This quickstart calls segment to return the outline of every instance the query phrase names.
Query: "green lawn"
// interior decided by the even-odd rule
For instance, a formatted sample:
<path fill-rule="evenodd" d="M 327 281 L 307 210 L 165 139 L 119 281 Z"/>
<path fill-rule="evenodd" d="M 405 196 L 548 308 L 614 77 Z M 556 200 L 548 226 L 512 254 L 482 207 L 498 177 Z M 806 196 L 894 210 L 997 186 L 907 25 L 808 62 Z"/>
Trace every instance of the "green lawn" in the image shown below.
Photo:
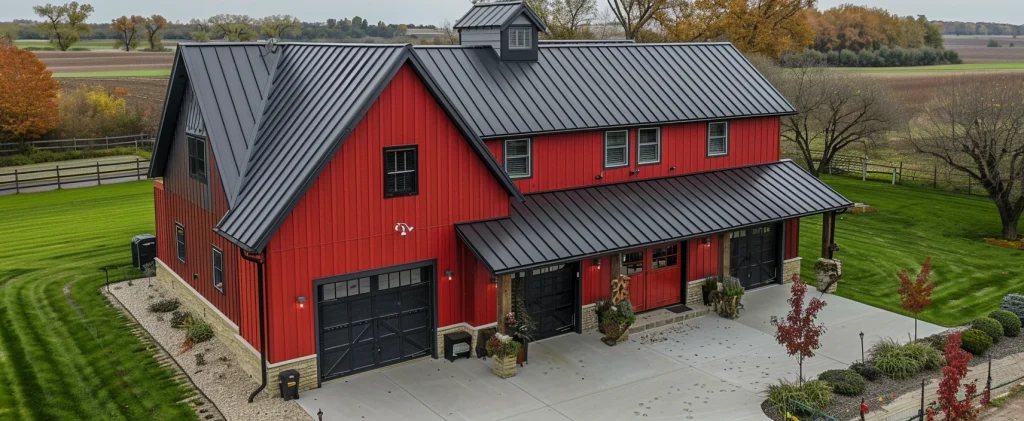
<path fill-rule="evenodd" d="M 953 72 L 976 71 L 1001 70 L 1024 70 L 1024 63 L 974 63 L 970 64 L 958 64 L 946 65 L 924 66 L 900 67 L 880 67 L 876 68 L 872 67 L 835 68 L 838 70 L 861 73 L 916 73 L 939 72 Z"/>
<path fill-rule="evenodd" d="M 921 314 L 921 319 L 944 326 L 954 326 L 966 323 L 997 308 L 1003 296 L 1010 292 L 1024 293 L 1024 252 L 1001 248 L 984 243 L 982 238 L 999 236 L 1001 227 L 995 206 L 986 198 L 923 188 L 896 186 L 880 182 L 864 182 L 853 178 L 824 176 L 823 180 L 851 200 L 866 203 L 876 208 L 878 213 L 837 216 L 836 241 L 842 249 L 834 255 L 843 262 L 843 277 L 840 281 L 838 295 L 892 311 L 901 312 L 897 274 L 900 269 L 907 269 L 914 276 L 927 256 L 932 256 L 934 267 L 932 280 L 936 285 L 931 306 Z M 814 280 L 813 265 L 820 254 L 821 234 L 821 217 L 803 218 L 801 225 L 802 280 Z"/>
<path fill-rule="evenodd" d="M 129 266 L 131 262 L 129 243 L 134 234 L 154 232 L 152 182 L 143 181 L 96 187 L 0 197 L 0 420 L 194 420 L 196 416 L 188 405 L 180 402 L 189 398 L 192 392 L 172 380 L 173 372 L 158 365 L 154 357 L 130 331 L 121 311 L 110 306 L 98 290 L 104 283 L 103 266 Z"/>
<path fill-rule="evenodd" d="M 111 77 L 165 77 L 170 75 L 171 69 L 166 69 L 131 70 L 119 71 L 91 72 L 61 73 L 55 73 L 51 76 L 55 78 L 88 78 Z M 152 53 L 155 54 L 162 54 L 160 53 Z"/>
<path fill-rule="evenodd" d="M 114 39 L 89 39 L 87 40 L 82 40 L 72 45 L 72 48 L 83 48 L 91 50 L 113 50 Z M 30 39 L 19 39 L 14 42 L 15 46 L 23 48 L 26 47 L 53 47 L 48 40 Z M 177 44 L 178 40 L 162 40 L 162 44 L 166 47 L 170 48 Z M 144 42 L 139 44 L 139 48 L 148 48 L 148 44 Z"/>

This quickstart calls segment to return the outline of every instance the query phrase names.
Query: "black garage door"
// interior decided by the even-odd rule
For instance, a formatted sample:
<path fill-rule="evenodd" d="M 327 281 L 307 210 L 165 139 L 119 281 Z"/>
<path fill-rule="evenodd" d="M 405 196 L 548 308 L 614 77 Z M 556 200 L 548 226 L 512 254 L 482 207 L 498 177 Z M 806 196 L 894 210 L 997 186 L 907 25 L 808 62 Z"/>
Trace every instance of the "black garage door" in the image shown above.
<path fill-rule="evenodd" d="M 577 264 L 562 264 L 518 272 L 514 278 L 525 279 L 524 288 L 524 298 L 527 310 L 537 326 L 537 330 L 533 336 L 535 341 L 568 332 L 576 331 L 576 311 L 578 306 L 577 299 L 580 295 L 578 287 L 578 273 Z"/>
<path fill-rule="evenodd" d="M 773 225 L 750 228 L 730 233 L 731 275 L 738 278 L 745 289 L 755 288 L 777 282 L 779 274 L 777 231 Z"/>
<path fill-rule="evenodd" d="M 431 288 L 432 267 L 427 266 L 349 278 L 328 279 L 317 281 L 318 307 L 318 352 L 321 380 L 327 380 L 431 354 L 433 333 L 432 327 Z"/>

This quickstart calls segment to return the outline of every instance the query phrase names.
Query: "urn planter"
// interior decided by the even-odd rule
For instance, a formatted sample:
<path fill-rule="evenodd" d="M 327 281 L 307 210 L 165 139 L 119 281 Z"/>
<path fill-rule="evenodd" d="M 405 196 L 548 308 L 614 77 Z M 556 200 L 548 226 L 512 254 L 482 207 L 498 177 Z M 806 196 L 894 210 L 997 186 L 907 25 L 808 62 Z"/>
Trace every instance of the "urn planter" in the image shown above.
<path fill-rule="evenodd" d="M 512 355 L 501 357 L 492 357 L 492 371 L 497 377 L 505 379 L 513 377 L 517 374 L 517 355 Z"/>

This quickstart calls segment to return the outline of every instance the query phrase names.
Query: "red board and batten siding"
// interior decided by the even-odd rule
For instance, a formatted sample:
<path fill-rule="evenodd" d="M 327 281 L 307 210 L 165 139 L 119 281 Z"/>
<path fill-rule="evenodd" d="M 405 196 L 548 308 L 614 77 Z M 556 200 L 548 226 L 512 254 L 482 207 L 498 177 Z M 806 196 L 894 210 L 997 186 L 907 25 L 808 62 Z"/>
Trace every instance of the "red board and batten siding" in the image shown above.
<path fill-rule="evenodd" d="M 799 257 L 799 241 L 800 219 L 798 218 L 786 220 L 784 233 L 785 237 L 784 254 L 784 258 L 788 260 L 794 258 Z"/>
<path fill-rule="evenodd" d="M 444 326 L 464 321 L 465 291 L 462 255 L 453 224 L 460 222 L 507 216 L 509 211 L 509 195 L 500 185 L 427 90 L 412 68 L 406 65 L 395 76 L 325 169 L 286 219 L 267 246 L 269 357 L 272 363 L 315 354 L 314 306 L 297 307 L 296 300 L 300 295 L 314 301 L 313 279 L 432 259 L 437 259 L 438 325 Z M 412 196 L 385 199 L 383 184 L 383 147 L 419 144 L 419 194 Z M 414 228 L 406 237 L 394 231 L 396 223 L 405 223 Z M 443 274 L 449 268 L 455 273 L 450 282 Z"/>

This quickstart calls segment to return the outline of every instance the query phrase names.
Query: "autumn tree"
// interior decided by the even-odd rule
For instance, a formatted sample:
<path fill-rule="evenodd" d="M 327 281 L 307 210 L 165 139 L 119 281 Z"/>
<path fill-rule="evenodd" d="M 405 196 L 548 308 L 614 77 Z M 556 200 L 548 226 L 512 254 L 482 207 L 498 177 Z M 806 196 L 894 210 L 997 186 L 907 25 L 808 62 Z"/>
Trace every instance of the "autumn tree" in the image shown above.
<path fill-rule="evenodd" d="M 232 42 L 253 41 L 257 39 L 258 35 L 255 30 L 256 21 L 247 15 L 227 14 L 219 14 L 208 19 L 213 38 L 222 38 Z"/>
<path fill-rule="evenodd" d="M 290 15 L 272 15 L 259 20 L 260 31 L 268 38 L 282 39 L 288 37 L 294 37 L 301 34 L 302 24 L 300 20 Z"/>
<path fill-rule="evenodd" d="M 837 155 L 847 148 L 858 143 L 866 145 L 882 139 L 893 129 L 899 127 L 903 122 L 900 110 L 887 87 L 883 84 L 859 75 L 836 71 L 808 64 L 791 68 L 781 68 L 767 60 L 752 60 L 762 72 L 800 113 L 781 117 L 781 138 L 797 147 L 808 170 L 816 176 L 829 169 Z"/>
<path fill-rule="evenodd" d="M 965 174 L 980 185 L 995 204 L 1001 219 L 1003 239 L 1014 241 L 1020 239 L 1018 224 L 1024 208 L 1024 76 L 977 78 L 961 75 L 951 77 L 943 83 L 935 101 L 926 107 L 918 132 L 911 135 L 911 142 L 918 151 L 938 159 L 957 172 Z"/>
<path fill-rule="evenodd" d="M 136 36 L 139 31 L 144 29 L 148 19 L 141 16 L 133 15 L 131 17 L 123 16 L 112 20 L 111 29 L 117 31 L 118 37 L 115 41 L 115 48 L 123 47 L 126 52 L 136 47 L 138 43 Z"/>
<path fill-rule="evenodd" d="M 802 51 L 814 41 L 814 33 L 808 21 L 806 11 L 813 8 L 816 0 L 669 0 L 668 4 L 656 18 L 670 41 L 685 42 L 730 41 L 744 53 L 761 54 L 777 59 L 785 52 Z"/>
<path fill-rule="evenodd" d="M 901 298 L 902 309 L 914 314 L 915 318 L 915 328 L 914 339 L 917 340 L 917 325 L 919 313 L 932 303 L 931 295 L 935 287 L 930 281 L 932 266 L 930 256 L 923 264 L 916 278 L 912 280 L 906 270 L 902 270 L 898 275 L 900 282 L 900 286 L 898 292 Z"/>
<path fill-rule="evenodd" d="M 60 86 L 46 67 L 33 53 L 11 46 L 0 47 L 0 88 L 0 142 L 5 142 L 38 139 L 57 125 L 57 96 Z"/>
<path fill-rule="evenodd" d="M 37 25 L 37 30 L 49 39 L 52 44 L 62 51 L 66 51 L 81 39 L 81 35 L 89 34 L 93 31 L 85 22 L 94 9 L 91 5 L 78 3 L 73 1 L 62 5 L 52 5 L 48 3 L 46 5 L 33 7 L 34 13 L 45 20 Z"/>
<path fill-rule="evenodd" d="M 645 28 L 666 5 L 668 0 L 607 0 L 607 3 L 616 20 L 623 29 L 624 33 L 626 39 L 636 39 Z"/>
<path fill-rule="evenodd" d="M 942 377 L 937 391 L 940 410 L 943 414 L 946 421 L 972 421 L 978 418 L 979 410 L 973 403 L 973 398 L 978 386 L 973 382 L 963 385 L 965 399 L 959 400 L 961 384 L 968 373 L 969 363 L 973 357 L 970 353 L 961 349 L 961 333 L 957 332 L 948 336 L 944 354 L 946 364 L 942 369 Z M 934 420 L 932 409 L 928 407 L 928 420 Z"/>
<path fill-rule="evenodd" d="M 12 24 L 0 24 L 0 47 L 12 46 L 17 38 L 18 31 L 16 26 Z"/>
<path fill-rule="evenodd" d="M 815 33 L 814 48 L 823 52 L 847 49 L 857 52 L 864 49 L 877 50 L 884 46 L 890 47 L 917 48 L 925 47 L 942 48 L 943 42 L 940 25 L 932 23 L 923 15 L 901 17 L 884 9 L 844 4 L 821 12 L 811 9 L 807 11 L 807 17 Z"/>
<path fill-rule="evenodd" d="M 159 32 L 167 27 L 167 20 L 162 15 L 154 14 L 146 20 L 145 27 L 145 33 L 146 39 L 149 45 L 149 49 L 153 51 L 158 51 L 163 49 L 159 33 Z"/>
<path fill-rule="evenodd" d="M 805 359 L 813 357 L 820 346 L 820 337 L 825 331 L 825 326 L 816 322 L 818 312 L 826 306 L 826 302 L 816 297 L 812 297 L 805 307 L 804 297 L 807 291 L 807 285 L 800 280 L 798 276 L 794 274 L 791 289 L 791 296 L 788 300 L 791 310 L 783 321 L 773 321 L 777 328 L 775 336 L 777 342 L 785 347 L 789 356 L 797 356 L 799 367 L 799 382 L 803 383 L 802 366 Z"/>
<path fill-rule="evenodd" d="M 528 0 L 527 2 L 530 7 L 544 23 L 548 30 L 545 36 L 554 39 L 593 39 L 594 35 L 587 26 L 595 17 L 597 12 L 596 0 Z"/>

